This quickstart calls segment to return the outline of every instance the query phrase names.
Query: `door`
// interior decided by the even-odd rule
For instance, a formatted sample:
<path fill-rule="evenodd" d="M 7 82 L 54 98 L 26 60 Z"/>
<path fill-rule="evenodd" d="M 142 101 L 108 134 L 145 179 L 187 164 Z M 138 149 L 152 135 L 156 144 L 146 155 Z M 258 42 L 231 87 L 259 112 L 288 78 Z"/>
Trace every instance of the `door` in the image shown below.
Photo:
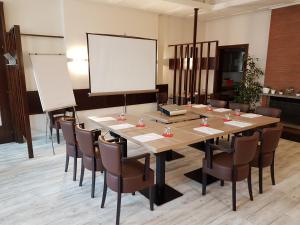
<path fill-rule="evenodd" d="M 12 123 L 9 103 L 8 92 L 8 86 L 6 76 L 6 67 L 5 65 L 6 61 L 4 57 L 3 56 L 5 49 L 5 26 L 3 8 L 3 4 L 4 3 L 0 2 L 0 54 L 0 144 L 14 141 L 14 133 Z"/>

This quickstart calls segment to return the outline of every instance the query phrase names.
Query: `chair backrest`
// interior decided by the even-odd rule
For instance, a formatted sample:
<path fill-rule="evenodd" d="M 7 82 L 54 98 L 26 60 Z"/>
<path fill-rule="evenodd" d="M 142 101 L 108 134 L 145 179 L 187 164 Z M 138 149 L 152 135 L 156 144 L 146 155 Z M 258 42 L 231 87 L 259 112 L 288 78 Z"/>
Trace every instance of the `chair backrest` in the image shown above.
<path fill-rule="evenodd" d="M 79 148 L 83 154 L 89 157 L 93 157 L 95 156 L 94 143 L 93 139 L 93 135 L 92 131 L 87 130 L 80 128 L 81 127 L 77 125 L 75 128 L 76 137 L 78 144 Z"/>
<path fill-rule="evenodd" d="M 122 171 L 121 158 L 121 148 L 119 144 L 117 143 L 112 143 L 105 141 L 104 136 L 100 136 L 98 141 L 101 155 L 102 163 L 107 172 L 118 176 L 121 176 Z"/>
<path fill-rule="evenodd" d="M 67 119 L 61 118 L 60 121 L 60 123 L 64 138 L 67 144 L 74 145 L 76 145 L 75 130 L 75 119 Z"/>
<path fill-rule="evenodd" d="M 212 107 L 221 108 L 225 108 L 227 104 L 227 102 L 222 100 L 211 99 L 210 98 L 209 103 Z"/>
<path fill-rule="evenodd" d="M 281 114 L 281 109 L 268 107 L 258 106 L 257 108 L 256 106 L 255 113 L 257 114 L 264 115 L 262 116 L 267 116 L 271 117 L 280 118 Z"/>
<path fill-rule="evenodd" d="M 282 125 L 279 125 L 278 123 L 277 127 L 268 128 L 264 128 L 262 132 L 261 141 L 261 152 L 264 153 L 268 153 L 275 152 L 276 149 L 278 145 L 281 135 L 283 129 Z"/>
<path fill-rule="evenodd" d="M 241 112 L 248 112 L 250 107 L 248 104 L 243 104 L 239 103 L 229 102 L 229 108 L 233 110 L 238 109 L 240 109 Z"/>
<path fill-rule="evenodd" d="M 260 133 L 256 132 L 251 136 L 248 136 L 236 137 L 234 143 L 234 151 L 233 164 L 236 166 L 243 165 L 247 164 L 252 161 L 254 157 L 256 152 L 259 139 L 259 134 Z"/>

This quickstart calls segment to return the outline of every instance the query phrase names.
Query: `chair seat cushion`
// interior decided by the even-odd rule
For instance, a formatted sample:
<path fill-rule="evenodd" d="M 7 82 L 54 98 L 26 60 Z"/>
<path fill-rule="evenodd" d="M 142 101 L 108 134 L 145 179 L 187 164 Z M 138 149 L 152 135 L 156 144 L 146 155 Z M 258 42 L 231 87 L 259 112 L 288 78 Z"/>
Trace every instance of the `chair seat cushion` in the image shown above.
<path fill-rule="evenodd" d="M 206 158 L 203 159 L 203 168 L 206 173 L 211 175 L 219 179 L 225 180 L 228 181 L 232 181 L 233 167 L 233 154 L 225 153 L 220 153 L 213 156 L 212 167 L 213 168 L 208 168 Z M 249 165 L 241 165 L 243 166 L 238 166 L 236 167 L 236 171 L 237 175 L 236 180 L 237 181 L 243 180 L 248 177 L 249 169 Z"/>
<path fill-rule="evenodd" d="M 271 165 L 273 161 L 273 154 L 275 153 L 271 152 L 267 152 L 269 153 L 263 153 L 262 156 L 262 167 L 267 167 Z M 259 165 L 259 159 L 260 151 L 260 147 L 259 145 L 255 154 L 255 156 L 251 163 L 249 164 L 253 167 L 257 167 L 258 169 Z"/>
<path fill-rule="evenodd" d="M 144 164 L 143 164 L 136 160 L 129 160 L 131 161 L 127 161 L 123 162 L 122 167 L 122 188 L 121 192 L 124 193 L 129 193 L 147 188 L 154 185 L 154 173 L 152 169 L 149 169 L 149 175 L 147 180 L 145 180 L 144 175 Z M 108 173 L 107 174 L 107 184 L 112 190 L 117 192 L 118 190 L 118 176 Z"/>

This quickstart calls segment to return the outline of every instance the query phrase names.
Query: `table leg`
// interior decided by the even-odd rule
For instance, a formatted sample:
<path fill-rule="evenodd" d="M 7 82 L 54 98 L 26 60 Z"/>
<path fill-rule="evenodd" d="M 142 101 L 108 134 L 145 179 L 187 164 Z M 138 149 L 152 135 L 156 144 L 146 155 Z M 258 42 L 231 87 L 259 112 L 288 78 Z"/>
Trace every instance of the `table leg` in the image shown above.
<path fill-rule="evenodd" d="M 166 152 L 166 161 L 169 161 L 167 162 L 171 161 L 181 158 L 182 158 L 185 156 L 175 151 L 171 150 L 170 150 Z"/>
<path fill-rule="evenodd" d="M 183 195 L 183 194 L 174 189 L 165 183 L 165 164 L 167 152 L 163 152 L 161 153 L 155 154 L 156 158 L 156 183 L 154 188 L 155 190 L 154 203 L 158 206 L 173 200 Z M 149 194 L 148 189 L 146 189 L 141 191 L 141 192 L 145 197 L 149 198 Z"/>
<path fill-rule="evenodd" d="M 184 175 L 189 178 L 202 184 L 202 168 L 200 168 L 195 170 L 194 170 L 185 174 Z M 211 142 L 211 140 L 207 140 L 204 144 L 193 145 L 193 147 L 198 146 L 200 146 L 199 150 L 203 151 L 203 146 L 205 151 L 206 157 L 206 159 L 207 157 L 209 162 L 211 161 L 209 160 L 211 156 L 208 149 Z M 207 174 L 207 185 L 211 184 L 217 181 L 218 181 L 218 179 L 212 176 Z"/>

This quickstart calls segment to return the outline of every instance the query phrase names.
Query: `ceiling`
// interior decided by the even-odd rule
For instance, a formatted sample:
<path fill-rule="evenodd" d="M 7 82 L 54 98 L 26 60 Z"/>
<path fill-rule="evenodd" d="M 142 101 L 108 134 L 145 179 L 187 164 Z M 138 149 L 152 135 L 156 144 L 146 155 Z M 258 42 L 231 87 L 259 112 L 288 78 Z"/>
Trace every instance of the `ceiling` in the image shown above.
<path fill-rule="evenodd" d="M 289 5 L 300 4 L 300 0 L 80 0 L 83 1 L 90 1 L 114 5 L 117 6 L 126 7 L 153 12 L 155 13 L 169 15 L 183 17 L 193 17 L 193 8 L 199 8 L 199 18 L 202 20 L 210 20 L 228 16 L 270 9 L 283 7 Z"/>

